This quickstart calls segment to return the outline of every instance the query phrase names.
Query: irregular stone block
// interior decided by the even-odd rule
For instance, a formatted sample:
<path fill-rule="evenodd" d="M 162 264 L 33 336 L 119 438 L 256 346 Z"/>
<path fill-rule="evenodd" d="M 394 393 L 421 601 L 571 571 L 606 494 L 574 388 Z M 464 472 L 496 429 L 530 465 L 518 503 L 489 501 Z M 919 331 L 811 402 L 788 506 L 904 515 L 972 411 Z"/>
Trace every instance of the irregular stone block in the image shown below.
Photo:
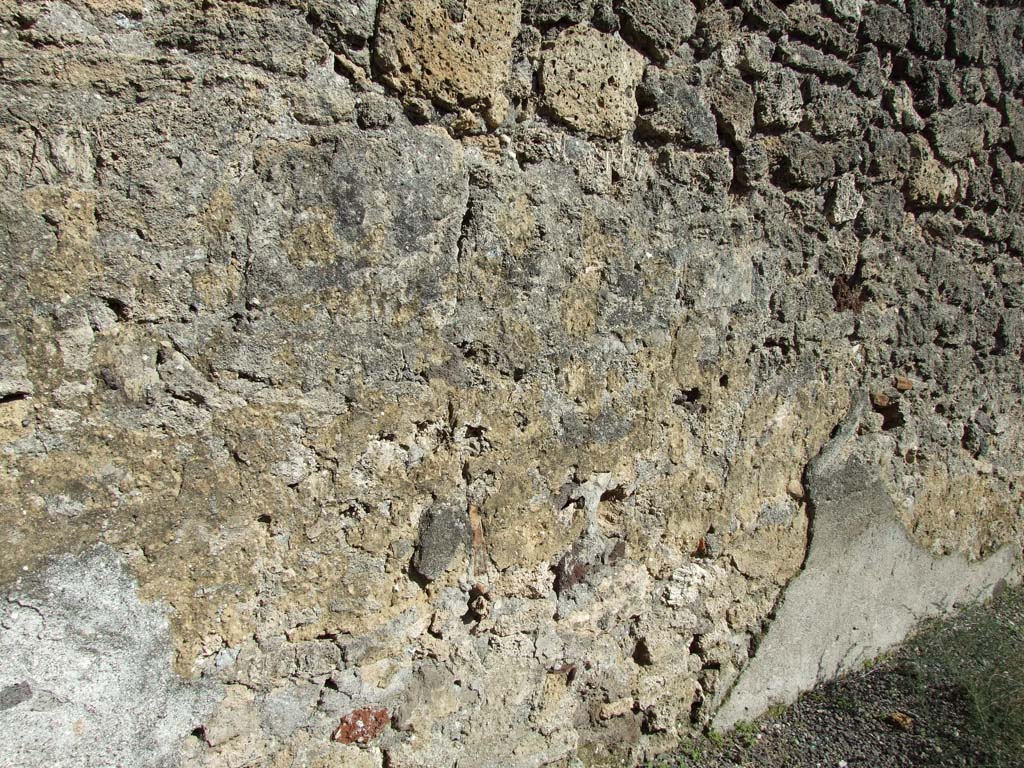
<path fill-rule="evenodd" d="M 683 145 L 710 149 L 718 144 L 717 124 L 711 110 L 700 97 L 699 90 L 687 84 L 683 78 L 652 67 L 647 72 L 637 94 L 641 107 L 637 125 L 642 134 L 657 138 L 675 141 Z"/>
<path fill-rule="evenodd" d="M 737 180 L 745 186 L 750 187 L 760 184 L 765 180 L 771 168 L 771 159 L 764 139 L 755 138 L 748 143 L 739 154 L 735 170 Z"/>
<path fill-rule="evenodd" d="M 950 163 L 957 163 L 978 152 L 983 150 L 997 133 L 1001 121 L 999 113 L 994 109 L 985 105 L 961 105 L 938 113 L 930 118 L 928 126 L 934 140 L 935 152 L 943 159 Z"/>
<path fill-rule="evenodd" d="M 859 95 L 871 97 L 879 96 L 890 82 L 888 72 L 883 66 L 877 50 L 872 46 L 866 46 L 853 60 L 856 70 L 856 75 L 852 84 L 854 89 Z"/>
<path fill-rule="evenodd" d="M 865 107 L 859 98 L 848 90 L 825 85 L 816 88 L 805 108 L 806 127 L 813 135 L 828 138 L 834 138 L 845 135 L 859 135 L 863 129 Z"/>
<path fill-rule="evenodd" d="M 785 13 L 774 3 L 769 0 L 742 0 L 741 5 L 744 12 L 749 14 L 750 18 L 758 23 L 771 33 L 780 34 L 788 30 L 791 22 Z"/>
<path fill-rule="evenodd" d="M 786 155 L 783 159 L 782 166 L 786 179 L 796 187 L 812 187 L 820 184 L 835 175 L 835 161 L 832 152 L 828 146 L 819 143 L 807 134 L 798 133 L 786 139 Z"/>
<path fill-rule="evenodd" d="M 737 39 L 740 33 L 740 23 L 743 17 L 743 12 L 739 7 L 727 8 L 721 4 L 711 3 L 706 5 L 698 14 L 696 36 L 702 43 L 702 49 L 709 53 L 717 51 L 727 47 Z"/>
<path fill-rule="evenodd" d="M 626 39 L 647 52 L 656 60 L 664 61 L 682 44 L 692 36 L 696 25 L 696 10 L 690 0 L 622 0 L 618 7 L 622 20 L 621 34 Z"/>
<path fill-rule="evenodd" d="M 1021 44 L 1020 21 L 1020 8 L 1012 5 L 1002 7 L 991 7 L 987 9 L 987 31 L 988 51 L 981 58 L 980 63 L 997 67 L 1005 89 L 1019 93 L 1024 81 L 1024 48 Z"/>
<path fill-rule="evenodd" d="M 911 0 L 908 7 L 911 21 L 911 39 L 915 46 L 926 53 L 933 55 L 942 55 L 945 51 L 947 36 L 947 23 L 944 8 L 931 5 L 922 0 Z"/>
<path fill-rule="evenodd" d="M 357 0 L 341 3 L 330 0 L 310 0 L 307 6 L 307 20 L 313 22 L 316 33 L 320 36 L 337 52 L 343 52 L 362 66 L 369 68 L 369 48 L 365 43 L 373 37 L 378 1 L 374 0 Z"/>
<path fill-rule="evenodd" d="M 461 547 L 469 548 L 472 544 L 472 531 L 467 512 L 456 504 L 446 504 L 431 509 L 424 516 L 420 523 L 416 552 L 412 561 L 413 568 L 423 577 L 432 581 L 444 574 L 455 555 Z"/>
<path fill-rule="evenodd" d="M 902 49 L 910 39 L 910 22 L 905 13 L 892 6 L 879 4 L 871 4 L 865 13 L 861 25 L 861 34 L 869 40 L 877 44 L 897 49 Z"/>
<path fill-rule="evenodd" d="M 574 27 L 562 33 L 544 56 L 542 79 L 544 104 L 556 118 L 573 127 L 594 135 L 609 138 L 619 137 L 632 128 L 639 109 L 634 94 L 643 72 L 643 57 L 617 37 L 586 28 Z"/>
<path fill-rule="evenodd" d="M 799 125 L 803 115 L 804 102 L 800 87 L 800 79 L 792 70 L 780 68 L 774 71 L 771 76 L 757 84 L 756 91 L 755 115 L 759 128 L 793 128 Z"/>
<path fill-rule="evenodd" d="M 522 18 L 525 23 L 544 28 L 557 24 L 576 24 L 586 21 L 593 13 L 594 0 L 522 0 Z"/>
<path fill-rule="evenodd" d="M 800 71 L 813 73 L 828 78 L 839 78 L 852 76 L 856 73 L 847 62 L 833 55 L 824 53 L 809 45 L 790 39 L 779 40 L 778 49 L 782 62 Z"/>
<path fill-rule="evenodd" d="M 926 124 L 915 108 L 913 94 L 906 83 L 899 83 L 886 93 L 884 101 L 886 107 L 891 113 L 897 125 L 913 131 L 921 130 Z"/>
<path fill-rule="evenodd" d="M 21 682 L 8 685 L 0 690 L 0 711 L 12 708 L 22 703 L 31 699 L 33 694 L 31 687 L 27 682 Z"/>
<path fill-rule="evenodd" d="M 906 174 L 910 160 L 910 145 L 906 135 L 901 132 L 887 129 L 880 129 L 869 132 L 870 157 L 869 162 L 869 171 L 871 175 L 883 180 L 893 180 L 900 179 Z"/>
<path fill-rule="evenodd" d="M 1024 160 L 1024 103 L 1004 93 L 1002 100 L 1003 109 L 1009 129 L 1010 139 L 1014 156 L 1019 160 Z"/>
<path fill-rule="evenodd" d="M 901 226 L 905 213 L 905 198 L 902 188 L 902 182 L 899 187 L 894 184 L 883 183 L 868 187 L 864 190 L 865 204 L 861 212 L 858 226 L 868 233 L 889 232 L 894 232 Z"/>
<path fill-rule="evenodd" d="M 842 19 L 847 19 L 859 21 L 862 16 L 862 10 L 866 0 L 826 0 L 826 6 L 835 17 Z"/>
<path fill-rule="evenodd" d="M 957 0 L 952 5 L 950 20 L 950 32 L 952 36 L 953 46 L 958 56 L 969 61 L 982 62 L 987 58 L 988 50 L 986 9 L 973 0 Z"/>
<path fill-rule="evenodd" d="M 717 62 L 705 75 L 704 85 L 708 90 L 712 108 L 718 120 L 720 129 L 733 140 L 739 142 L 745 141 L 749 136 L 754 124 L 754 113 L 755 99 L 752 87 L 742 79 L 738 73 L 724 62 Z"/>
<path fill-rule="evenodd" d="M 702 310 L 709 310 L 722 307 L 728 307 L 750 301 L 753 295 L 753 287 L 754 273 L 751 253 L 741 249 L 734 249 L 710 259 L 704 269 L 694 301 L 696 308 Z"/>
<path fill-rule="evenodd" d="M 759 34 L 749 34 L 743 36 L 738 43 L 739 53 L 739 65 L 744 72 L 756 78 L 765 78 L 772 70 L 772 61 L 775 49 L 775 43 L 767 35 Z"/>
<path fill-rule="evenodd" d="M 856 218 L 864 204 L 864 199 L 857 189 L 855 178 L 851 172 L 840 177 L 834 185 L 829 202 L 828 215 L 831 222 L 838 225 L 852 221 Z"/>
<path fill-rule="evenodd" d="M 29 377 L 29 373 L 21 348 L 17 334 L 12 328 L 0 327 L 0 398 L 11 398 L 32 394 L 35 388 Z"/>
<path fill-rule="evenodd" d="M 910 144 L 910 169 L 907 190 L 909 199 L 916 204 L 926 207 L 947 207 L 955 201 L 958 188 L 958 182 L 955 174 L 949 169 L 936 160 L 926 140 L 919 136 L 911 136 L 909 140 Z"/>
<path fill-rule="evenodd" d="M 203 723 L 204 740 L 208 745 L 216 747 L 242 735 L 258 733 L 261 726 L 256 709 L 253 705 L 256 693 L 242 685 L 230 685 L 225 688 L 225 695 L 213 713 L 206 718 Z"/>
<path fill-rule="evenodd" d="M 786 7 L 786 13 L 793 25 L 793 30 L 803 38 L 808 40 L 822 49 L 839 55 L 845 58 L 852 56 L 858 49 L 859 45 L 856 35 L 849 31 L 842 25 L 822 14 L 821 7 L 815 3 L 801 1 Z"/>
<path fill-rule="evenodd" d="M 729 188 L 733 178 L 733 168 L 727 151 L 721 150 L 710 152 L 695 152 L 682 150 L 675 147 L 667 147 L 659 154 L 659 167 L 671 178 L 680 183 L 695 207 L 705 210 L 724 210 L 727 204 Z"/>
<path fill-rule="evenodd" d="M 418 0 L 411 2 L 384 0 L 378 11 L 377 33 L 374 40 L 374 63 L 382 81 L 406 96 L 420 96 L 448 109 L 458 106 L 482 106 L 498 111 L 498 123 L 507 110 L 507 99 L 503 92 L 511 68 L 512 46 L 519 29 L 520 7 L 518 0 L 491 4 L 485 0 L 468 0 L 460 4 L 445 3 L 440 0 Z"/>
<path fill-rule="evenodd" d="M 262 704 L 262 727 L 265 732 L 279 739 L 287 739 L 308 721 L 311 713 L 316 707 L 321 686 L 307 681 L 295 681 L 279 687 L 269 692 Z"/>

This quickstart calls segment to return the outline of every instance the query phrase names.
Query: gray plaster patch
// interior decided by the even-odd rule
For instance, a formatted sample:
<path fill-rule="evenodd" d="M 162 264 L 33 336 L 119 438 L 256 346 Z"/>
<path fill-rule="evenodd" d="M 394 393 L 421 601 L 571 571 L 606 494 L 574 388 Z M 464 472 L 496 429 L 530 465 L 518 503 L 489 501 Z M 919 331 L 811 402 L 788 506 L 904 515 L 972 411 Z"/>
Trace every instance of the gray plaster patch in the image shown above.
<path fill-rule="evenodd" d="M 183 680 L 172 671 L 172 646 L 167 619 L 158 605 L 141 603 L 136 594 L 135 584 L 112 549 L 101 545 L 80 556 L 64 555 L 41 573 L 25 577 L 9 587 L 0 607 L 0 727 L 0 765 L 28 768 L 35 766 L 116 766 L 123 768 L 178 765 L 179 744 L 213 707 L 218 693 L 210 683 Z"/>
<path fill-rule="evenodd" d="M 862 664 L 903 640 L 923 618 L 948 612 L 958 603 L 976 601 L 990 595 L 997 582 L 1014 574 L 1015 552 L 1008 546 L 981 562 L 970 563 L 961 554 L 937 558 L 912 541 L 898 520 L 892 502 L 876 472 L 854 452 L 853 436 L 865 409 L 862 403 L 810 465 L 807 475 L 807 490 L 814 507 L 813 535 L 804 570 L 792 581 L 763 642 L 713 720 L 719 730 L 756 717 L 772 705 L 794 702 L 799 693 Z"/>

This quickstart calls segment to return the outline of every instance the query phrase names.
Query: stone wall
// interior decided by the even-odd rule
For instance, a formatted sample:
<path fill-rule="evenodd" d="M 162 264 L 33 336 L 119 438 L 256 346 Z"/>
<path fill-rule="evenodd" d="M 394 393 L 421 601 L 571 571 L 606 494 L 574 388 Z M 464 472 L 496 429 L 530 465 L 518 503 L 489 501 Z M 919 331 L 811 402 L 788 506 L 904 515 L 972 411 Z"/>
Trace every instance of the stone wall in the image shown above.
<path fill-rule="evenodd" d="M 615 766 L 658 754 L 716 717 L 724 725 L 879 652 L 926 613 L 986 594 L 998 580 L 1018 578 L 1024 530 L 1024 14 L 1017 6 L 960 2 L 599 0 L 0 0 L 0 536 L 0 646 L 20 660 L 0 670 L 0 723 L 24 736 L 0 746 L 0 758 L 22 765 L 369 766 Z"/>

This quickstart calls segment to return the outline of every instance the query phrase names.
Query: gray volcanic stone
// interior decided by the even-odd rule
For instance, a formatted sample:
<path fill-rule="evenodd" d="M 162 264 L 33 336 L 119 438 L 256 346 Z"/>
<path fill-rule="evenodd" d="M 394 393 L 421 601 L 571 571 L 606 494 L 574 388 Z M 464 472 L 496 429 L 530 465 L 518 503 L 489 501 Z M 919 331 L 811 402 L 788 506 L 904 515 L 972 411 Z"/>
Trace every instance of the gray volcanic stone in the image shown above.
<path fill-rule="evenodd" d="M 717 60 L 704 69 L 703 85 L 707 90 L 712 108 L 718 120 L 720 130 L 734 141 L 743 141 L 749 136 L 754 124 L 754 114 L 755 100 L 753 88 L 742 79 L 738 73 L 723 60 Z"/>
<path fill-rule="evenodd" d="M 861 20 L 865 0 L 826 0 L 825 4 L 832 14 L 841 19 Z"/>
<path fill-rule="evenodd" d="M 912 41 L 920 50 L 931 55 L 942 55 L 945 50 L 948 32 L 945 8 L 935 6 L 923 0 L 911 0 L 909 4 L 909 10 L 911 22 Z"/>
<path fill-rule="evenodd" d="M 959 56 L 969 61 L 980 62 L 988 59 L 987 22 L 986 8 L 973 0 L 956 0 L 951 4 L 950 15 L 950 30 L 954 48 Z"/>
<path fill-rule="evenodd" d="M 902 205 L 905 200 L 901 179 L 900 185 L 890 184 L 879 184 L 866 188 L 863 192 L 865 202 L 858 220 L 858 226 L 864 229 L 868 234 L 895 232 L 905 220 L 905 213 Z"/>
<path fill-rule="evenodd" d="M 910 139 L 910 170 L 908 178 L 908 195 L 914 203 L 927 207 L 949 207 L 955 200 L 959 186 L 955 173 L 935 158 L 929 145 L 923 137 L 915 136 Z"/>
<path fill-rule="evenodd" d="M 910 144 L 905 134 L 901 132 L 887 129 L 874 129 L 869 133 L 870 155 L 869 167 L 871 175 L 881 180 L 894 180 L 901 179 L 905 176 L 909 166 L 910 158 Z"/>
<path fill-rule="evenodd" d="M 1014 156 L 1019 160 L 1024 160 L 1024 102 L 1004 94 L 1002 101 L 1002 105 L 1009 131 Z"/>
<path fill-rule="evenodd" d="M 769 0 L 743 0 L 741 6 L 745 13 L 749 14 L 754 22 L 764 27 L 773 34 L 783 33 L 787 31 L 791 22 L 786 14 L 776 5 Z"/>
<path fill-rule="evenodd" d="M 765 78 L 772 70 L 772 61 L 775 49 L 775 43 L 766 35 L 757 33 L 743 35 L 738 43 L 740 58 L 739 63 L 743 71 L 754 78 Z"/>
<path fill-rule="evenodd" d="M 816 186 L 834 176 L 836 167 L 832 148 L 828 145 L 819 143 L 807 134 L 799 133 L 787 138 L 787 151 L 783 161 L 783 167 L 786 179 L 795 186 L 802 187 Z"/>
<path fill-rule="evenodd" d="M 420 526 L 416 553 L 412 561 L 412 565 L 420 575 L 429 580 L 437 579 L 444 573 L 460 548 L 465 547 L 468 551 L 472 541 L 472 533 L 466 512 L 455 505 L 449 504 L 432 508 L 425 514 Z"/>
<path fill-rule="evenodd" d="M 792 70 L 779 68 L 766 79 L 757 83 L 756 92 L 755 117 L 759 126 L 766 128 L 795 128 L 802 121 L 804 101 L 800 85 L 800 79 Z"/>
<path fill-rule="evenodd" d="M 805 128 L 813 135 L 826 138 L 834 138 L 846 135 L 859 135 L 863 132 L 865 120 L 865 106 L 851 91 L 826 85 L 813 88 L 811 97 L 805 107 Z"/>
<path fill-rule="evenodd" d="M 947 162 L 957 163 L 986 148 L 997 133 L 1000 122 L 1000 115 L 996 110 L 986 105 L 965 105 L 938 112 L 929 119 L 928 126 L 933 138 L 936 153 Z"/>
<path fill-rule="evenodd" d="M 525 23 L 540 27 L 545 27 L 560 23 L 575 24 L 585 21 L 593 14 L 594 0 L 522 0 L 522 19 Z"/>
<path fill-rule="evenodd" d="M 820 4 L 801 1 L 787 6 L 786 14 L 792 25 L 792 31 L 820 48 L 837 54 L 845 58 L 851 57 L 857 52 L 859 45 L 856 35 L 840 23 L 834 21 L 823 14 Z"/>
<path fill-rule="evenodd" d="M 910 22 L 906 14 L 897 8 L 889 5 L 879 4 L 871 4 L 866 11 L 861 26 L 861 32 L 866 39 L 879 45 L 885 46 L 899 50 L 906 46 L 910 38 L 911 30 Z"/>
<path fill-rule="evenodd" d="M 677 141 L 682 145 L 710 149 L 718 145 L 717 124 L 711 110 L 703 101 L 697 88 L 688 84 L 682 77 L 652 67 L 648 68 L 637 94 L 640 111 L 637 124 L 640 131 L 655 138 Z"/>
<path fill-rule="evenodd" d="M 812 46 L 793 39 L 784 39 L 779 41 L 778 50 L 782 61 L 789 66 L 798 71 L 812 73 L 825 78 L 835 78 L 850 77 L 856 74 L 855 70 L 843 59 L 828 53 L 822 52 Z"/>
<path fill-rule="evenodd" d="M 878 52 L 874 46 L 866 46 L 854 59 L 857 69 L 856 75 L 852 85 L 856 92 L 861 95 L 871 97 L 876 97 L 882 94 L 889 82 L 888 74 L 883 65 Z"/>
<path fill-rule="evenodd" d="M 835 182 L 829 202 L 828 215 L 830 221 L 834 224 L 843 224 L 854 220 L 862 209 L 865 201 L 863 196 L 858 191 L 853 173 L 846 173 Z"/>
<path fill-rule="evenodd" d="M 696 24 L 696 10 L 690 0 L 622 0 L 618 5 L 618 11 L 622 20 L 622 36 L 657 60 L 664 61 L 681 45 L 693 35 Z"/>
<path fill-rule="evenodd" d="M 660 166 L 670 178 L 686 185 L 691 191 L 693 202 L 701 208 L 708 210 L 724 210 L 727 204 L 727 197 L 734 171 L 727 152 L 722 150 L 710 153 L 686 151 L 671 147 L 662 151 Z"/>

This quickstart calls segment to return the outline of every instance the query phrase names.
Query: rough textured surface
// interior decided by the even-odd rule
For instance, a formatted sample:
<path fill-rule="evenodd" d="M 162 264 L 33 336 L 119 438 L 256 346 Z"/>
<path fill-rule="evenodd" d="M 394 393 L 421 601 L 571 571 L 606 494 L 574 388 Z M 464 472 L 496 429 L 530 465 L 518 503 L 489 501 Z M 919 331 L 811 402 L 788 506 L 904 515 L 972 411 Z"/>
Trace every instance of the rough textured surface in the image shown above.
<path fill-rule="evenodd" d="M 503 121 L 508 105 L 504 90 L 512 52 L 512 44 L 519 29 L 520 8 L 517 2 L 488 2 L 484 0 L 426 0 L 412 3 L 395 0 L 382 0 L 378 11 L 374 50 L 376 69 L 382 81 L 404 95 L 425 97 L 448 109 L 460 105 L 478 106 L 488 110 L 489 116 L 498 123 Z"/>
<path fill-rule="evenodd" d="M 622 0 L 618 7 L 622 18 L 622 28 L 627 40 L 632 42 L 658 60 L 665 60 L 675 53 L 681 44 L 692 36 L 696 26 L 696 11 L 690 0 Z"/>
<path fill-rule="evenodd" d="M 1024 296 L 1021 135 L 1024 21 L 1011 5 L 844 2 L 616 3 L 600 0 L 513 3 L 172 0 L 0 1 L 0 269 L 0 581 L 40 571 L 52 556 L 110 546 L 137 580 L 141 597 L 167 605 L 176 670 L 224 692 L 180 747 L 185 765 L 218 766 L 616 765 L 659 753 L 710 720 L 756 649 L 769 647 L 774 610 L 805 563 L 813 510 L 808 466 L 856 400 L 871 399 L 849 452 L 877 478 L 878 530 L 945 573 L 1022 548 Z M 390 720 L 361 743 L 330 738 L 350 713 L 388 711 Z M 27 695 L 11 680 L 2 701 Z"/>
<path fill-rule="evenodd" d="M 634 92 L 643 73 L 643 58 L 618 38 L 589 28 L 574 27 L 559 35 L 550 50 L 545 53 L 542 74 L 543 91 L 546 106 L 560 121 L 593 135 L 614 138 L 626 133 L 633 125 L 638 110 Z"/>

